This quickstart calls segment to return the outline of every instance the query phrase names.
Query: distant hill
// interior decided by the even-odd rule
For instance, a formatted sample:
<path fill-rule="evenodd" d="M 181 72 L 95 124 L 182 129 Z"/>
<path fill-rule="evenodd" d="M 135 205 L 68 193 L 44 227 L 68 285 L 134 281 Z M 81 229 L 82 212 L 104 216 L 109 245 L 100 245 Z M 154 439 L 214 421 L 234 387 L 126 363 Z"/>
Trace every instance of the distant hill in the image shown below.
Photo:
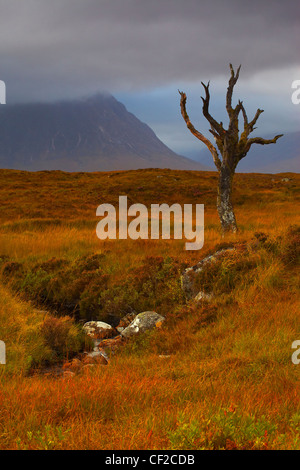
<path fill-rule="evenodd" d="M 206 168 L 199 163 L 176 154 L 160 141 L 148 125 L 144 124 L 111 95 L 100 94 L 89 99 L 52 103 L 5 105 L 0 106 L 0 168 L 8 169 L 31 170 L 97 171 L 122 170 L 148 168 L 165 168 L 187 170 L 201 170 Z"/>
<path fill-rule="evenodd" d="M 238 164 L 237 172 L 251 172 L 270 173 L 293 172 L 300 172 L 300 132 L 295 132 L 291 133 L 287 133 L 278 140 L 276 144 L 262 145 L 253 144 L 247 156 Z M 197 152 L 186 153 L 188 157 L 194 159 L 204 165 L 208 165 L 213 169 L 215 169 L 210 152 L 205 148 Z M 262 136 L 266 138 L 273 138 L 275 134 L 271 136 Z"/>

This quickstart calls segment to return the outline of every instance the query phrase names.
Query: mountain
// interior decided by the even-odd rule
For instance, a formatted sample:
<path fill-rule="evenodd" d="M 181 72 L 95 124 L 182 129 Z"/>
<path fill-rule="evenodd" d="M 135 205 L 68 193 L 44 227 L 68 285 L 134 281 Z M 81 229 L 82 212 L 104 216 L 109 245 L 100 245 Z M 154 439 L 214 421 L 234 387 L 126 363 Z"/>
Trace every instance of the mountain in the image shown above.
<path fill-rule="evenodd" d="M 292 172 L 300 172 L 300 132 L 295 132 L 291 133 L 287 133 L 278 140 L 276 144 L 262 145 L 253 144 L 247 155 L 238 165 L 237 172 L 252 172 L 269 173 Z M 205 148 L 198 152 L 190 152 L 185 154 L 190 158 L 194 159 L 204 165 L 208 165 L 213 169 L 215 169 L 210 152 Z M 265 139 L 273 138 L 275 134 L 273 135 L 264 136 Z"/>
<path fill-rule="evenodd" d="M 205 169 L 199 163 L 176 154 L 160 141 L 148 125 L 144 124 L 111 95 L 100 94 L 91 98 L 83 100 L 48 103 L 6 105 L 0 106 L 0 168 L 27 170 L 101 171 L 152 168 L 190 169 L 200 170 Z"/>

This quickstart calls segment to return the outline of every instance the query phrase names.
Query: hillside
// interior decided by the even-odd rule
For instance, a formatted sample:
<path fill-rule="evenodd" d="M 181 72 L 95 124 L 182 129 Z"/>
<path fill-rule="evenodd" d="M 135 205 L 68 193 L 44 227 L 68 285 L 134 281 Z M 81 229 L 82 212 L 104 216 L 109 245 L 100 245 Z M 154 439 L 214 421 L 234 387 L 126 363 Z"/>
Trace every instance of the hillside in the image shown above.
<path fill-rule="evenodd" d="M 299 390 L 300 366 L 292 362 L 292 342 L 299 339 L 299 216 L 300 176 L 293 173 L 277 175 L 238 173 L 235 178 L 234 204 L 240 233 L 222 238 L 216 208 L 217 173 L 148 169 L 144 170 L 91 173 L 0 171 L 0 340 L 5 341 L 7 350 L 7 365 L 0 365 L 0 449 L 158 450 L 300 449 L 299 430 Z M 205 207 L 205 240 L 203 250 L 191 252 L 185 251 L 183 240 L 99 240 L 96 235 L 96 207 L 103 202 L 117 205 L 120 194 L 127 194 L 129 203 L 143 203 L 148 207 L 154 203 L 203 203 Z M 82 352 L 89 344 L 81 329 L 82 322 L 93 319 L 111 322 L 127 313 L 153 311 L 166 317 L 163 325 L 123 342 L 117 351 L 112 350 L 107 364 L 89 364 L 74 373 L 64 369 L 71 359 L 80 361 Z M 212 292 L 212 298 L 198 301 L 186 297 L 182 287 L 181 274 L 217 249 L 235 248 L 194 278 L 195 286 L 207 293 Z M 55 373 L 57 367 L 63 368 L 63 376 Z"/>
<path fill-rule="evenodd" d="M 5 105 L 0 107 L 0 168 L 6 168 L 24 170 L 100 171 L 105 170 L 122 170 L 154 167 L 159 168 L 190 169 L 199 170 L 204 169 L 200 164 L 176 154 L 159 140 L 150 127 L 140 121 L 112 96 L 99 94 L 91 98 L 83 100 L 51 103 Z"/>

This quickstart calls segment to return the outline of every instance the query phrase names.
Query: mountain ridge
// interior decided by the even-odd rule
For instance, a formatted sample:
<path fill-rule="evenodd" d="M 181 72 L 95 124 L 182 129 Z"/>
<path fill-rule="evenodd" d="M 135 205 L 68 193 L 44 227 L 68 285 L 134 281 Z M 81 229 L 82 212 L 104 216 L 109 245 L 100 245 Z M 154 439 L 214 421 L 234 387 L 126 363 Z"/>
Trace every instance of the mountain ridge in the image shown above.
<path fill-rule="evenodd" d="M 206 168 L 194 160 L 178 155 L 161 142 L 150 127 L 128 111 L 124 105 L 108 94 L 98 94 L 85 99 L 69 101 L 60 101 L 53 103 L 39 103 L 6 105 L 0 107 L 0 167 L 23 170 L 103 171 L 151 168 L 191 169 L 200 170 Z"/>

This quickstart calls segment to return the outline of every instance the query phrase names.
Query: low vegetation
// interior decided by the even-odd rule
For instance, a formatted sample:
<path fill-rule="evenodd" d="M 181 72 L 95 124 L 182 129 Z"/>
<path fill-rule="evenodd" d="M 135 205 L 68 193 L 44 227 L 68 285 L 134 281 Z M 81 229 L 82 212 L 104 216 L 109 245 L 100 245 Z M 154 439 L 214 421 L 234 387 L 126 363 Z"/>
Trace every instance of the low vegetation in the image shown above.
<path fill-rule="evenodd" d="M 0 366 L 0 445 L 2 449 L 300 449 L 299 366 L 291 362 L 292 342 L 299 338 L 299 214 L 294 212 L 299 199 L 299 175 L 236 175 L 234 200 L 240 231 L 222 238 L 215 206 L 216 173 L 161 170 L 81 174 L 54 172 L 31 173 L 3 170 L 0 174 L 1 225 L 0 232 L 0 339 L 6 342 L 7 364 Z M 103 202 L 118 204 L 118 195 L 127 194 L 129 203 L 205 203 L 205 242 L 202 251 L 184 251 L 184 241 L 174 240 L 115 240 L 100 241 L 96 236 L 96 207 Z M 35 372 L 75 356 L 90 345 L 81 328 L 83 321 L 99 319 L 114 324 L 129 311 L 139 312 L 152 309 L 166 317 L 163 327 L 136 337 L 127 342 L 106 366 L 91 367 L 72 377 L 60 378 Z M 195 288 L 214 294 L 210 301 L 196 303 L 185 299 L 181 287 L 181 272 L 215 251 L 228 246 L 235 247 L 194 277 Z"/>

